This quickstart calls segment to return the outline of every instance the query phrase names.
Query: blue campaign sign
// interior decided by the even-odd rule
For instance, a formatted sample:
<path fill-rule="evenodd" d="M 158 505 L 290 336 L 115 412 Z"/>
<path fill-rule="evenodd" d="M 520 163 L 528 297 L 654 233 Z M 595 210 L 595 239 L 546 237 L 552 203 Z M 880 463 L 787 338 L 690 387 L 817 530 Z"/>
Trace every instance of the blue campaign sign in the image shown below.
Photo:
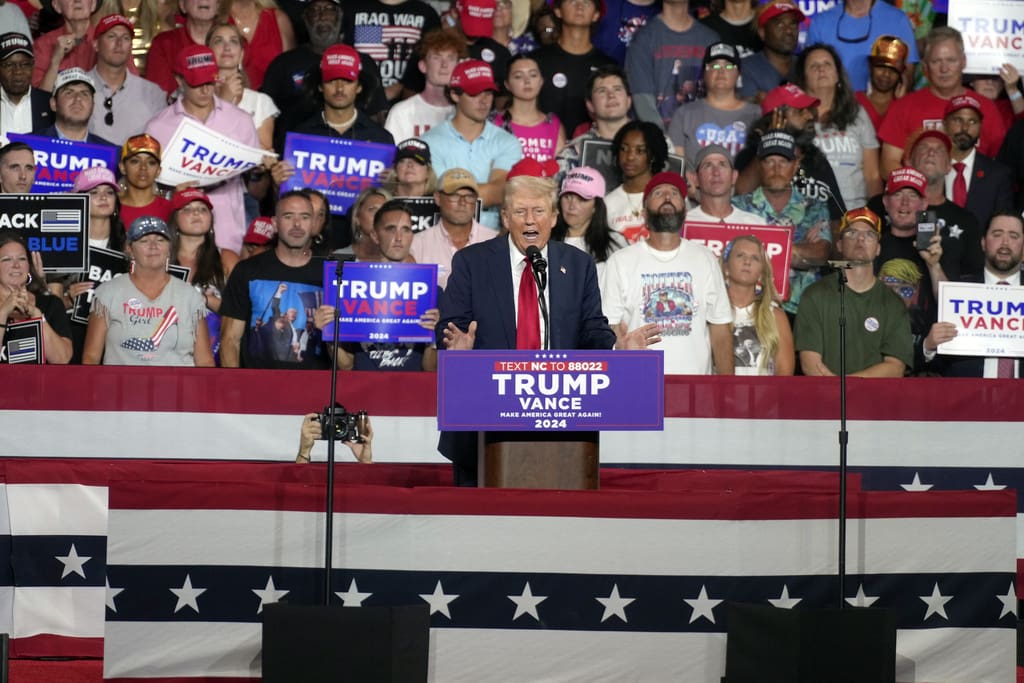
<path fill-rule="evenodd" d="M 429 310 L 437 307 L 437 264 L 374 262 L 348 263 L 344 265 L 340 287 L 337 282 L 335 261 L 326 261 L 324 265 L 324 304 L 337 306 L 339 313 L 340 341 L 387 343 L 416 342 L 433 342 L 434 331 L 419 325 L 420 317 Z M 326 341 L 334 341 L 334 326 L 332 322 L 324 328 L 322 338 Z"/>
<path fill-rule="evenodd" d="M 283 159 L 294 166 L 295 174 L 281 185 L 281 192 L 307 188 L 318 190 L 327 195 L 332 215 L 344 215 L 364 188 L 377 185 L 380 174 L 392 165 L 396 151 L 393 145 L 311 135 L 289 133 L 286 135 Z"/>
<path fill-rule="evenodd" d="M 77 141 L 11 133 L 7 136 L 11 142 L 22 142 L 32 147 L 36 164 L 36 176 L 31 192 L 45 194 L 59 192 L 71 192 L 76 177 L 81 171 L 94 166 L 103 166 L 117 172 L 118 148 L 110 145 L 94 144 Z"/>
<path fill-rule="evenodd" d="M 663 355 L 662 351 L 445 351 L 439 354 L 438 383 L 438 428 L 450 431 L 576 431 L 599 430 L 662 430 L 664 420 L 664 388 Z"/>

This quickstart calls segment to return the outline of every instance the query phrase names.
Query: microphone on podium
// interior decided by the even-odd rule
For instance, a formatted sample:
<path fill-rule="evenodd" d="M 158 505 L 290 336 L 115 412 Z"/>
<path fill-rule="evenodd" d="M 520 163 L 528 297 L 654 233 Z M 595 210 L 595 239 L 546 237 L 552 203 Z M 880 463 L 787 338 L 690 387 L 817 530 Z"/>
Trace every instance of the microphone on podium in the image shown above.
<path fill-rule="evenodd" d="M 538 302 L 540 310 L 544 323 L 544 335 L 542 348 L 546 349 L 550 348 L 549 343 L 550 335 L 549 314 L 546 299 L 544 294 L 547 281 L 547 263 L 538 247 L 532 245 L 526 248 L 525 254 L 531 265 L 534 278 L 536 282 L 538 290 Z"/>

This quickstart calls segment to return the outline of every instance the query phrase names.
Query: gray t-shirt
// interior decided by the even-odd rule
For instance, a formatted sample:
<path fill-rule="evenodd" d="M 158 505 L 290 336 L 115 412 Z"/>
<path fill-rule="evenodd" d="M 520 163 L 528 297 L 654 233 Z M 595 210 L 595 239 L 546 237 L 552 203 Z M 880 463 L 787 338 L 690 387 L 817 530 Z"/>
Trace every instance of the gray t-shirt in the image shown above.
<path fill-rule="evenodd" d="M 843 200 L 848 211 L 865 206 L 868 200 L 863 169 L 864 150 L 878 150 L 879 144 L 874 128 L 869 117 L 862 107 L 858 106 L 858 116 L 842 133 L 832 126 L 825 128 L 819 123 L 814 124 L 817 132 L 814 142 L 827 159 L 834 173 Z"/>
<path fill-rule="evenodd" d="M 682 105 L 674 114 L 668 129 L 668 134 L 674 145 L 683 148 L 687 168 L 693 171 L 693 163 L 700 148 L 712 144 L 719 144 L 729 149 L 734 160 L 736 155 L 744 146 L 750 125 L 760 116 L 760 107 L 752 103 L 745 103 L 737 110 L 722 110 L 714 108 L 704 98 Z"/>
<path fill-rule="evenodd" d="M 718 34 L 696 20 L 687 31 L 678 32 L 668 28 L 659 15 L 650 19 L 646 25 L 637 31 L 627 51 L 625 67 L 633 95 L 633 99 L 638 118 L 657 123 L 665 129 L 680 104 L 692 100 L 697 96 L 703 76 L 702 62 L 706 47 L 719 40 Z"/>
<path fill-rule="evenodd" d="M 156 300 L 150 300 L 137 289 L 128 275 L 120 275 L 96 288 L 91 313 L 105 317 L 108 327 L 106 336 L 103 364 L 111 365 L 193 366 L 197 324 L 205 325 L 206 303 L 204 297 L 192 286 L 172 276 Z"/>

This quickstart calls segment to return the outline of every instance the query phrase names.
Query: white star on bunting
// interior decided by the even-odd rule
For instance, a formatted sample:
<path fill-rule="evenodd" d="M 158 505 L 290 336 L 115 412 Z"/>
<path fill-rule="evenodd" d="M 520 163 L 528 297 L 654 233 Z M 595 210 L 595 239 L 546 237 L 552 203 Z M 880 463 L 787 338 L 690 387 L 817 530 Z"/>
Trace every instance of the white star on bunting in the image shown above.
<path fill-rule="evenodd" d="M 365 593 L 359 592 L 355 579 L 353 578 L 347 591 L 334 593 L 342 600 L 344 607 L 358 607 L 362 606 L 363 601 L 370 597 L 373 593 Z"/>
<path fill-rule="evenodd" d="M 975 485 L 974 488 L 979 491 L 997 491 L 1006 489 L 1006 485 L 999 485 L 995 484 L 991 473 L 989 473 L 984 484 Z"/>
<path fill-rule="evenodd" d="M 287 595 L 290 591 L 286 590 L 277 590 L 274 584 L 272 576 L 268 576 L 268 580 L 264 589 L 252 589 L 252 592 L 260 598 L 260 604 L 257 610 L 257 614 L 261 613 L 265 605 L 279 602 L 281 598 Z"/>
<path fill-rule="evenodd" d="M 613 616 L 620 618 L 625 623 L 629 623 L 625 613 L 625 608 L 636 599 L 630 598 L 625 598 L 620 596 L 617 584 L 613 584 L 612 590 L 610 594 L 607 598 L 594 598 L 605 607 L 601 620 L 602 623 Z"/>
<path fill-rule="evenodd" d="M 901 484 L 901 488 L 909 492 L 915 492 L 928 491 L 934 486 L 930 484 L 923 484 L 920 480 L 919 473 L 915 472 L 912 482 L 909 484 Z"/>
<path fill-rule="evenodd" d="M 537 610 L 537 606 L 542 602 L 547 599 L 547 596 L 533 596 L 529 582 L 526 582 L 524 589 L 520 595 L 512 595 L 506 596 L 517 605 L 513 618 L 514 621 L 525 614 L 532 616 L 535 620 L 540 621 Z"/>
<path fill-rule="evenodd" d="M 460 596 L 456 594 L 450 595 L 445 594 L 440 581 L 438 581 L 432 594 L 420 594 L 418 595 L 430 605 L 430 614 L 437 612 L 442 614 L 449 619 L 451 619 L 449 608 L 449 604 Z"/>
<path fill-rule="evenodd" d="M 917 596 L 928 606 L 924 618 L 925 622 L 932 614 L 937 614 L 948 621 L 948 617 L 945 610 L 945 604 L 954 598 L 951 596 L 943 596 L 940 592 L 936 581 L 934 585 L 932 594 L 928 596 Z"/>
<path fill-rule="evenodd" d="M 187 574 L 182 587 L 169 589 L 178 599 L 174 611 L 176 613 L 185 607 L 190 607 L 198 614 L 199 612 L 197 598 L 207 590 L 204 588 L 194 588 L 191 582 L 190 575 Z"/>
<path fill-rule="evenodd" d="M 78 556 L 75 544 L 72 544 L 69 551 L 68 555 L 62 556 L 56 556 L 56 559 L 61 562 L 64 566 L 61 576 L 61 580 L 72 573 L 78 574 L 81 578 L 86 578 L 83 566 L 85 563 L 92 559 L 91 556 Z"/>
<path fill-rule="evenodd" d="M 867 596 L 864 590 L 863 584 L 861 584 L 855 597 L 851 598 L 845 598 L 846 602 L 852 606 L 857 607 L 869 607 L 875 603 L 879 599 L 878 596 Z"/>
<path fill-rule="evenodd" d="M 791 598 L 788 589 L 788 585 L 784 584 L 780 597 L 776 599 L 771 599 L 767 600 L 776 608 L 789 609 L 793 608 L 803 600 L 800 598 Z"/>
<path fill-rule="evenodd" d="M 1013 583 L 1011 581 L 1006 594 L 996 596 L 1003 606 L 999 618 L 1001 619 L 1008 614 L 1016 616 L 1017 602 L 1017 598 Z"/>
<path fill-rule="evenodd" d="M 698 619 L 702 617 L 708 619 L 711 623 L 715 623 L 715 619 L 713 613 L 713 609 L 724 601 L 720 599 L 709 599 L 705 586 L 703 584 L 697 598 L 684 600 L 693 610 L 688 623 L 693 623 Z"/>
<path fill-rule="evenodd" d="M 109 583 L 109 578 L 107 578 L 105 584 L 105 596 L 106 606 L 114 612 L 116 613 L 117 611 L 115 603 L 115 599 L 120 593 L 124 591 L 124 588 L 112 588 Z"/>

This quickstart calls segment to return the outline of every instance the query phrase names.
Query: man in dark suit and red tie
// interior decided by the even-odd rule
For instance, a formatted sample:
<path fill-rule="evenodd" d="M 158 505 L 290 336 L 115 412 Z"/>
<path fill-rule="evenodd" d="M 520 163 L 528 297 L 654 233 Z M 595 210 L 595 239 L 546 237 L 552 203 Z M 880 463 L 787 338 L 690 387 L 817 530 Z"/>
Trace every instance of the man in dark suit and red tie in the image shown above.
<path fill-rule="evenodd" d="M 977 147 L 984 121 L 978 96 L 968 94 L 951 97 L 945 109 L 943 123 L 945 131 L 952 141 L 951 156 L 951 168 L 946 176 L 946 195 L 951 201 L 974 215 L 979 226 L 986 226 L 993 213 L 1013 208 L 1013 182 L 1011 172 L 1004 164 L 980 153 Z"/>
<path fill-rule="evenodd" d="M 451 275 L 440 301 L 441 320 L 437 326 L 439 347 L 448 350 L 491 349 L 612 349 L 617 340 L 602 311 L 595 263 L 588 254 L 566 243 L 548 241 L 557 218 L 556 185 L 552 179 L 521 175 L 507 181 L 500 219 L 509 233 L 462 249 L 454 255 Z M 444 432 L 439 443 L 439 452 L 454 463 L 456 485 L 476 486 L 477 434 L 470 432 Z M 546 264 L 549 284 L 543 293 L 547 307 L 549 326 L 543 319 L 531 261 L 527 256 L 535 247 Z M 660 341 L 656 324 L 646 324 L 621 340 L 620 348 L 641 349 Z"/>
<path fill-rule="evenodd" d="M 985 254 L 985 265 L 983 273 L 973 277 L 969 281 L 988 284 L 1018 287 L 1024 286 L 1020 263 L 1024 260 L 1024 219 L 1013 210 L 994 214 L 982 239 L 982 247 Z M 957 328 L 953 322 L 936 322 L 923 342 L 924 357 L 930 368 L 944 376 L 986 378 L 1021 378 L 1021 359 L 1003 357 L 995 358 L 943 355 L 937 355 L 938 344 L 950 341 L 957 336 Z"/>

